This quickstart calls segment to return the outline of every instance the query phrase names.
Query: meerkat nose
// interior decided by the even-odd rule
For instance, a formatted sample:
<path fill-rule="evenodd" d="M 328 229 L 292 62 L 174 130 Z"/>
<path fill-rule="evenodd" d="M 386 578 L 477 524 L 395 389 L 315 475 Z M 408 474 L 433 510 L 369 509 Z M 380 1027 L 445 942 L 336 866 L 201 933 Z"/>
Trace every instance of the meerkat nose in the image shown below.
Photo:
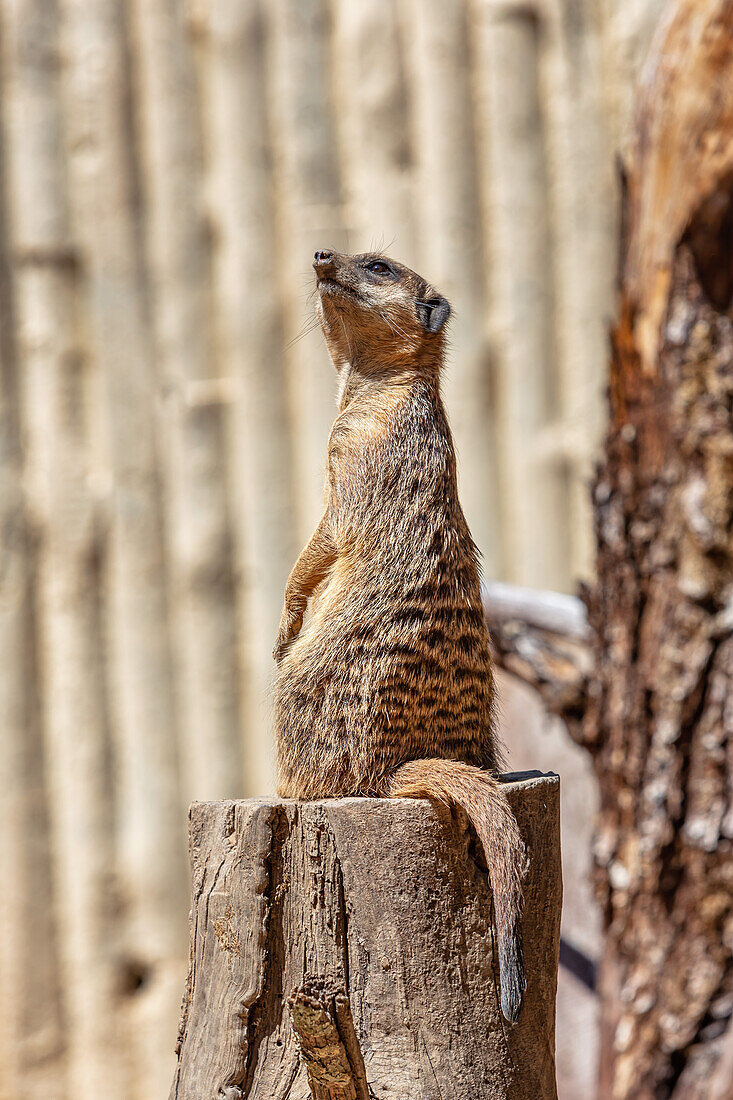
<path fill-rule="evenodd" d="M 328 270 L 332 268 L 334 259 L 334 254 L 332 250 L 320 250 L 315 252 L 313 266 L 317 274 L 325 274 Z"/>

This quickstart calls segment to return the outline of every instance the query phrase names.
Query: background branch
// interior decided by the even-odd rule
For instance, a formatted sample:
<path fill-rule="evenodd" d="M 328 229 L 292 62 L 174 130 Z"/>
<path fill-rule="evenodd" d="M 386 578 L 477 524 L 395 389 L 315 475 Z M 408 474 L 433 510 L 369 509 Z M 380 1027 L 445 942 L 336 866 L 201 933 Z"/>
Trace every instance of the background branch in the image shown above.
<path fill-rule="evenodd" d="M 520 679 L 538 692 L 549 712 L 563 718 L 573 739 L 583 744 L 583 718 L 587 705 L 590 676 L 593 668 L 592 637 L 585 606 L 580 598 L 554 592 L 538 590 L 492 581 L 483 587 L 484 614 L 491 633 L 496 665 Z"/>

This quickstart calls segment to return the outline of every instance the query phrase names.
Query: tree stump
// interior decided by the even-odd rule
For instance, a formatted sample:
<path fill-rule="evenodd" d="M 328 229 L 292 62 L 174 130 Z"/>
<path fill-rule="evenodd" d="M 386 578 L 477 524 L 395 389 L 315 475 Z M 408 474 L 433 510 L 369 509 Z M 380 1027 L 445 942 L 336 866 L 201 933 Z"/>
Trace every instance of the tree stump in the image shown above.
<path fill-rule="evenodd" d="M 562 889 L 559 824 L 559 777 L 527 773 L 507 778 L 506 788 L 527 848 L 526 904 L 523 925 L 528 987 L 519 1023 L 508 1026 L 501 1014 L 491 893 L 477 842 L 463 814 L 417 800 L 345 799 L 303 803 L 275 799 L 193 804 L 189 815 L 192 876 L 191 959 L 178 1043 L 178 1065 L 169 1100 L 442 1100 L 555 1099 L 554 1022 Z"/>

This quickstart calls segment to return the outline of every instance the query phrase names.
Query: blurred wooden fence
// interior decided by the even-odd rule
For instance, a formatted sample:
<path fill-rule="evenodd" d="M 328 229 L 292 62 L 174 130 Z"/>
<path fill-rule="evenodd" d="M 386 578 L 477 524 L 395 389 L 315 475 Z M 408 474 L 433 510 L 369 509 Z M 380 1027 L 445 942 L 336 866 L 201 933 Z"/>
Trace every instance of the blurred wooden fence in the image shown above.
<path fill-rule="evenodd" d="M 286 573 L 318 515 L 326 434 L 333 415 L 335 381 L 318 333 L 294 340 L 309 322 L 310 259 L 316 246 L 359 251 L 377 244 L 430 277 L 454 302 L 453 350 L 444 388 L 457 440 L 464 505 L 491 576 L 567 589 L 592 566 L 585 484 L 603 416 L 601 399 L 615 263 L 615 152 L 626 124 L 635 71 L 663 0 L 30 0 L 0 0 L 0 827 L 0 1095 L 4 1100 L 157 1099 L 167 1093 L 186 945 L 185 807 L 190 800 L 265 793 L 272 785 L 266 699 L 272 646 Z"/>

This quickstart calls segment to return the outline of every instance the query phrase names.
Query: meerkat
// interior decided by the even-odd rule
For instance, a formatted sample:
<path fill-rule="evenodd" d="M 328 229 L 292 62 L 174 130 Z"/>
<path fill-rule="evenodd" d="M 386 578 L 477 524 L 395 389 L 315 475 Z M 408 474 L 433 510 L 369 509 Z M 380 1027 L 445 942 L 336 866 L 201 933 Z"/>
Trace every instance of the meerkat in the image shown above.
<path fill-rule="evenodd" d="M 477 551 L 458 500 L 455 450 L 439 391 L 450 304 L 419 275 L 381 254 L 347 255 L 326 250 L 315 252 L 318 316 L 339 381 L 339 405 L 328 443 L 324 514 L 288 578 L 276 646 L 275 715 L 280 796 L 306 800 L 343 796 L 416 797 L 462 806 L 482 842 L 492 888 L 498 932 L 501 1006 L 508 1022 L 518 1019 L 525 987 L 521 930 L 523 847 L 518 826 L 497 778 L 502 756 L 493 725 L 494 690 L 488 633 L 482 610 Z M 311 616 L 303 628 L 304 613 L 312 596 Z"/>

